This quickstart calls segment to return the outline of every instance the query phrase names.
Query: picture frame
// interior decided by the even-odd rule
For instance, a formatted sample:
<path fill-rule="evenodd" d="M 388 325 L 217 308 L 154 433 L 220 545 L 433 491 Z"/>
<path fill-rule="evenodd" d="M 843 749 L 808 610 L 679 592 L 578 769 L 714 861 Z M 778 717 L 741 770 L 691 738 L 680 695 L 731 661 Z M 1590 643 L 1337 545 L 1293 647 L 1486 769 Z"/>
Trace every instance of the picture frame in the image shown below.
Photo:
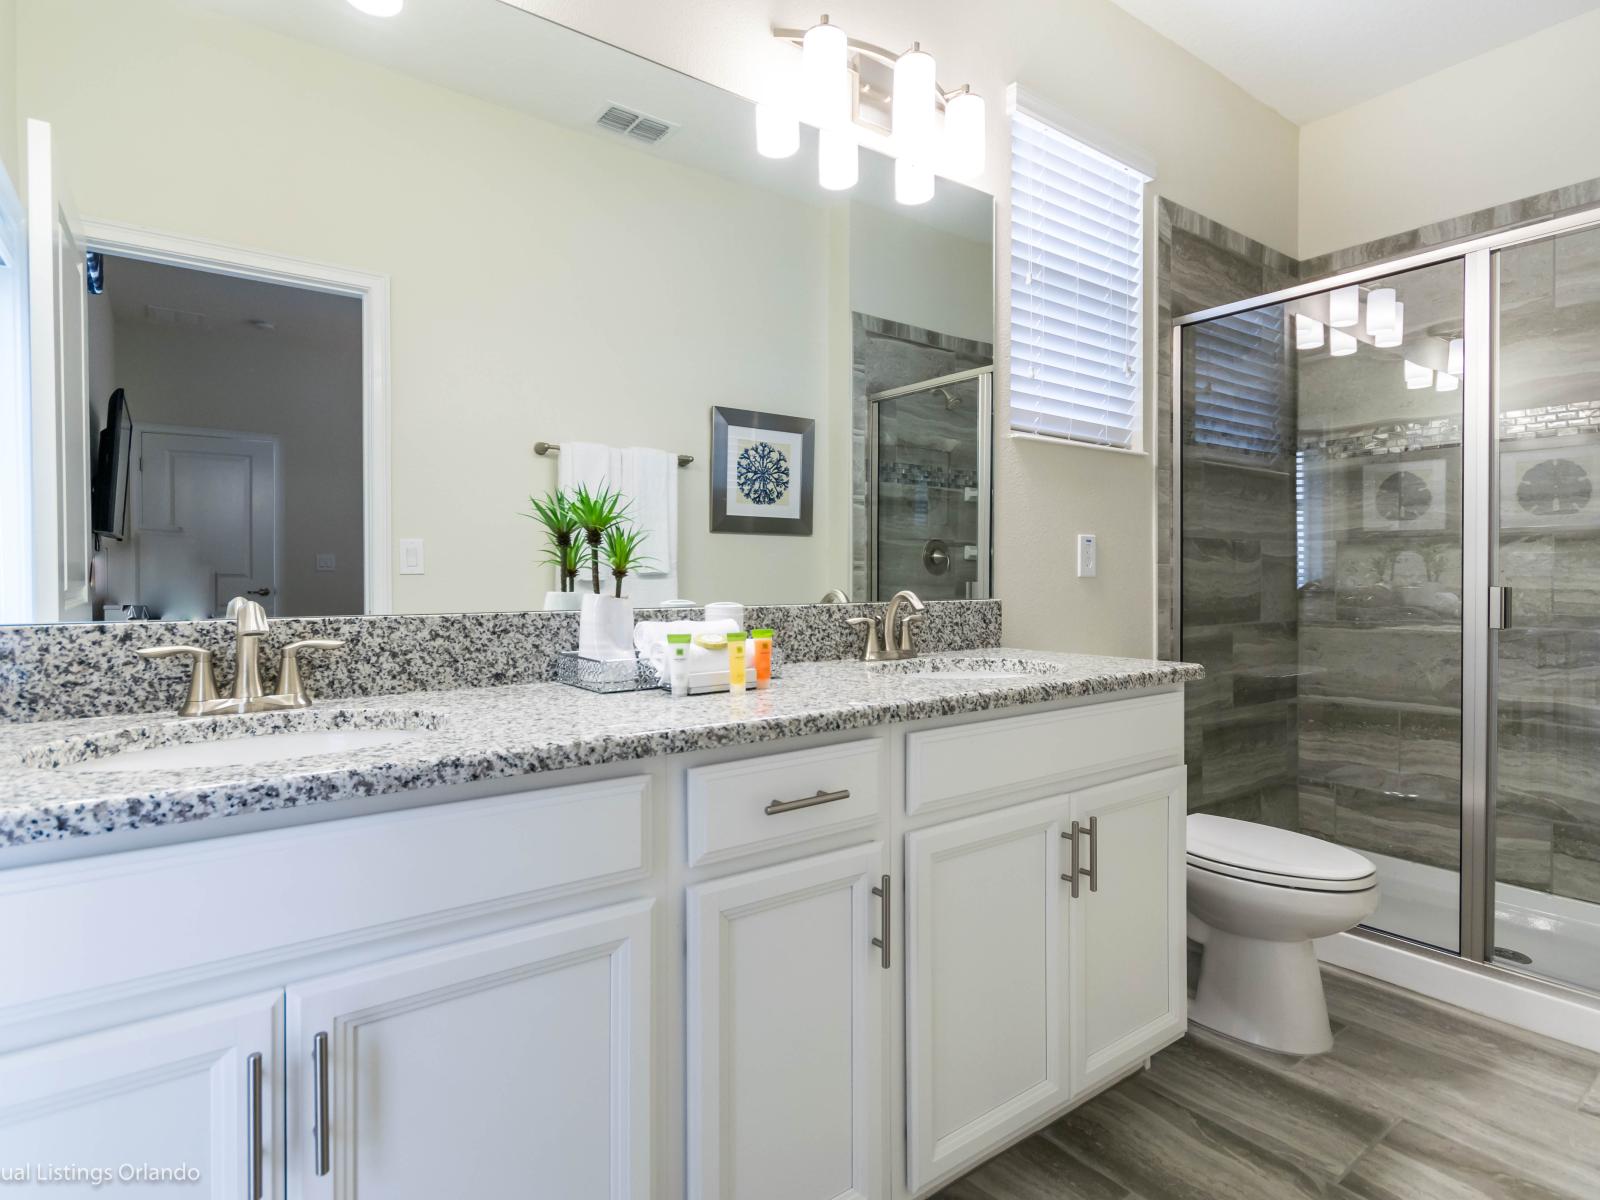
<path fill-rule="evenodd" d="M 805 536 L 812 535 L 815 467 L 815 419 L 720 406 L 711 407 L 711 532 Z"/>
<path fill-rule="evenodd" d="M 1500 528 L 1507 530 L 1544 530 L 1565 529 L 1593 531 L 1600 505 L 1600 440 L 1590 435 L 1570 438 L 1502 442 L 1500 456 Z"/>
<path fill-rule="evenodd" d="M 1368 532 L 1439 532 L 1446 529 L 1449 514 L 1447 462 L 1443 457 L 1392 460 L 1364 465 L 1362 477 L 1362 529 Z"/>

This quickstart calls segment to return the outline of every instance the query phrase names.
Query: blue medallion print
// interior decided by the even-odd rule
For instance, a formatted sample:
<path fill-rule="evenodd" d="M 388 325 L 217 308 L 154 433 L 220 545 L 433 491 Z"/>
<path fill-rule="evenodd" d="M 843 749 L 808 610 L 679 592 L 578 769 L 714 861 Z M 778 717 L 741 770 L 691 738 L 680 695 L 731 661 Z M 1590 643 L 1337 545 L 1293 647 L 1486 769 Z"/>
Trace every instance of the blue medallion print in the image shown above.
<path fill-rule="evenodd" d="M 739 492 L 748 502 L 759 505 L 773 505 L 782 500 L 789 488 L 791 476 L 789 463 L 782 451 L 765 441 L 760 441 L 741 450 L 736 463 L 736 482 Z"/>

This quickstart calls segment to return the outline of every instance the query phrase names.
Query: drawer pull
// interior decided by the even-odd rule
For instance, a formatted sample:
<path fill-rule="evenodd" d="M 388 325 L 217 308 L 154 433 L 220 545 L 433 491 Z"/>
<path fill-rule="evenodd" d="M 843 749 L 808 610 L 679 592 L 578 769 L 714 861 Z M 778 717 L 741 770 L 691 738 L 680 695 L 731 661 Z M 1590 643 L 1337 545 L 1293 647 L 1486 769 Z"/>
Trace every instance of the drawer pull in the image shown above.
<path fill-rule="evenodd" d="M 763 810 L 768 815 L 774 815 L 847 799 L 852 795 L 847 788 L 835 791 L 819 790 L 812 796 L 789 801 L 770 801 Z"/>

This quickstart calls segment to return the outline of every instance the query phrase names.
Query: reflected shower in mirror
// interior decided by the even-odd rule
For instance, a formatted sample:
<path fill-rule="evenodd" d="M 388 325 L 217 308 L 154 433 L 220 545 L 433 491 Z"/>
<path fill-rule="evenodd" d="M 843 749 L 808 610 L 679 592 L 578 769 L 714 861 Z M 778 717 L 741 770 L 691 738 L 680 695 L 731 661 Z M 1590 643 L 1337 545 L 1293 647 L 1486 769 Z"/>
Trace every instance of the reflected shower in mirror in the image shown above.
<path fill-rule="evenodd" d="M 752 103 L 496 0 L 410 5 L 379 26 L 346 3 L 284 0 L 18 0 L 18 109 L 27 121 L 28 188 L 35 261 L 50 264 L 53 357 L 35 354 L 36 376 L 51 393 L 27 455 L 31 512 L 13 515 L 6 568 L 28 582 L 0 590 L 0 621 L 104 620 L 214 616 L 233 594 L 251 593 L 275 616 L 536 609 L 561 587 L 530 501 L 579 484 L 622 488 L 643 541 L 630 599 L 806 603 L 835 588 L 858 600 L 909 587 L 931 596 L 983 596 L 988 583 L 988 406 L 977 380 L 993 358 L 993 198 L 941 177 L 926 204 L 896 204 L 893 160 L 863 148 L 858 185 L 843 193 L 818 186 L 814 130 L 787 160 L 757 154 Z M 736 455 L 718 456 L 711 413 L 721 407 L 811 430 L 791 448 L 766 438 L 760 487 L 741 498 Z M 883 395 L 949 377 L 956 408 L 901 397 L 871 420 Z M 769 507 L 773 518 L 718 522 L 712 501 L 726 504 Z M 113 416 L 127 421 L 124 458 L 97 455 Z M 96 520 L 95 485 L 125 503 L 120 520 Z M 781 526 L 789 510 L 809 513 L 809 530 Z"/>

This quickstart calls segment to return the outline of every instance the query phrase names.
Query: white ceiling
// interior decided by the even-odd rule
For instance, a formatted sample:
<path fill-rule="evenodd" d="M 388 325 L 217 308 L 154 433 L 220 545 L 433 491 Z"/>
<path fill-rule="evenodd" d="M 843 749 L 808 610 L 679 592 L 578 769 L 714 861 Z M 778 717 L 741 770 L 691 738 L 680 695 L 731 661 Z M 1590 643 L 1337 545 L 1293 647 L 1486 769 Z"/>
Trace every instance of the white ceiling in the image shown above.
<path fill-rule="evenodd" d="M 1322 0 L 1114 0 L 1120 7 L 1234 81 L 1248 93 L 1300 125 L 1327 116 L 1552 25 L 1600 7 L 1600 0 Z"/>

